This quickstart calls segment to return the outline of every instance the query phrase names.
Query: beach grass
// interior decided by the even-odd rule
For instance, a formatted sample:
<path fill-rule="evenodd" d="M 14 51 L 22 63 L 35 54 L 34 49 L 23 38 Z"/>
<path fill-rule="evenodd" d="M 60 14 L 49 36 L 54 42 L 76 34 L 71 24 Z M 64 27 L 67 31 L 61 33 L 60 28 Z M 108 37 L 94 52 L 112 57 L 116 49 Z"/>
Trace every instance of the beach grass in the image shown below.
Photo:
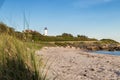
<path fill-rule="evenodd" d="M 29 45 L 24 42 L 21 41 L 17 39 L 13 36 L 12 36 L 5 34 L 0 34 L 0 80 L 46 80 L 46 77 L 41 72 L 40 74 L 40 69 L 42 65 L 42 60 L 39 56 L 39 59 L 35 54 L 35 49 L 31 49 L 35 46 L 34 43 L 29 44 Z M 40 46 L 38 47 L 36 48 L 38 48 L 42 47 Z"/>

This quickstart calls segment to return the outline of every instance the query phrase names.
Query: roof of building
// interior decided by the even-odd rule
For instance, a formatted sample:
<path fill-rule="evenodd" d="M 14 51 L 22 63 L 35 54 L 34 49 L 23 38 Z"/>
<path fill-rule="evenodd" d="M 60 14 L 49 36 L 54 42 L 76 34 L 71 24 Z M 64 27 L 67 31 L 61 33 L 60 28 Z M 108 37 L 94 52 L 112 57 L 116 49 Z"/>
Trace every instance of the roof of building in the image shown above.
<path fill-rule="evenodd" d="M 46 26 L 44 29 L 44 30 L 48 30 Z"/>

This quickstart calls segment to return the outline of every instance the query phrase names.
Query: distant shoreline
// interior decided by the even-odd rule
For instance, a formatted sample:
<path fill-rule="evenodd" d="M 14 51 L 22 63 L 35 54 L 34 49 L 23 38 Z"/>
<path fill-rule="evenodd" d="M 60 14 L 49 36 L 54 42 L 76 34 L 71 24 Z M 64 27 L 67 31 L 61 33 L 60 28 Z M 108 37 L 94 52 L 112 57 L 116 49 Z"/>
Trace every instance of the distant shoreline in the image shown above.
<path fill-rule="evenodd" d="M 111 43 L 107 44 L 109 43 L 94 42 L 95 41 L 91 42 L 88 42 L 90 41 L 86 42 L 82 41 L 84 42 L 71 42 L 73 43 L 69 42 L 55 42 L 55 45 L 59 46 L 62 47 L 60 46 L 65 47 L 71 47 L 69 48 L 73 47 L 77 48 L 88 51 L 120 51 L 120 45 L 116 43 L 117 44 Z"/>

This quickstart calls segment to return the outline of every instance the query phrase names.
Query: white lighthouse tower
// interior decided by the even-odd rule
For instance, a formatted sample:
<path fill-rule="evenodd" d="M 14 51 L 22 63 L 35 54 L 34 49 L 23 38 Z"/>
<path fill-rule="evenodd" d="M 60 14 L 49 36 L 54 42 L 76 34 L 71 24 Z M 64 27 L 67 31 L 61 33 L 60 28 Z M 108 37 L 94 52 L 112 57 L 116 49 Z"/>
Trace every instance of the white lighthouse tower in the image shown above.
<path fill-rule="evenodd" d="M 44 35 L 47 36 L 48 34 L 48 30 L 46 26 L 44 29 Z"/>

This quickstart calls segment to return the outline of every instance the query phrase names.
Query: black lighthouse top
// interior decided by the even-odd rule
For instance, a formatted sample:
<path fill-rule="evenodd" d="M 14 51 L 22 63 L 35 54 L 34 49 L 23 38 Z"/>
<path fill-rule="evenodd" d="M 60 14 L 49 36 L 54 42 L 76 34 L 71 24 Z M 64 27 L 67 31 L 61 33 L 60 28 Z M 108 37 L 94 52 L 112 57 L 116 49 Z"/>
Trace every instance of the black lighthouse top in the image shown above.
<path fill-rule="evenodd" d="M 46 26 L 44 29 L 44 30 L 48 30 Z"/>

